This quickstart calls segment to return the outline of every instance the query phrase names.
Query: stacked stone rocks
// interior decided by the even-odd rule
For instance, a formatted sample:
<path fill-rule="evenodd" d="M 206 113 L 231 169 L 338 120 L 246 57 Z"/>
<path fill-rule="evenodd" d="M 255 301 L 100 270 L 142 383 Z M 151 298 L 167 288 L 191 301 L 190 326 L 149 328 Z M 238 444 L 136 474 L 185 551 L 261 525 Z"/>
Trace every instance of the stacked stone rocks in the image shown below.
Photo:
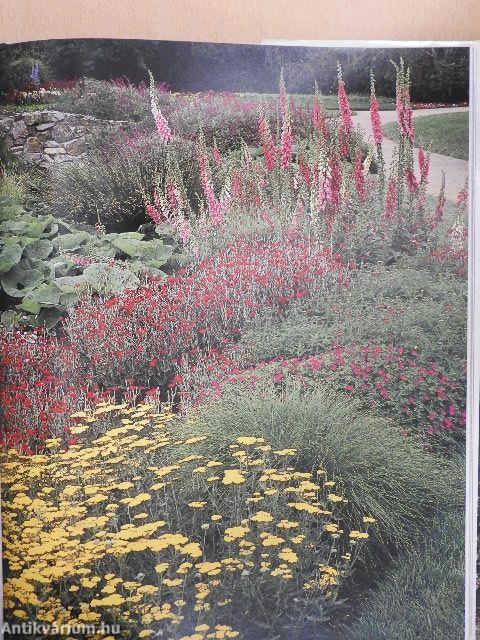
<path fill-rule="evenodd" d="M 96 135 L 104 135 L 116 130 L 128 128 L 128 123 L 121 121 L 100 120 L 93 117 L 79 114 L 70 114 L 57 111 L 44 110 L 6 115 L 0 113 L 0 135 L 5 135 L 8 145 L 13 153 L 28 163 L 32 163 L 47 167 L 53 163 L 63 163 L 77 161 L 83 158 L 90 140 Z"/>

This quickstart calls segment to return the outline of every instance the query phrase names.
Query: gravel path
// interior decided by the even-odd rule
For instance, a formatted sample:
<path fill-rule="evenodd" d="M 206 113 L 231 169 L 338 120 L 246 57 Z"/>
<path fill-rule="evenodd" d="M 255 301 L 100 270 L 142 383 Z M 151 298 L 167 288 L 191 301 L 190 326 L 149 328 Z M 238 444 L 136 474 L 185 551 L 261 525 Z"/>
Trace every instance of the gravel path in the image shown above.
<path fill-rule="evenodd" d="M 459 159 L 436 153 L 430 153 L 430 164 L 429 183 L 427 187 L 427 193 L 437 195 L 440 190 L 442 169 L 445 173 L 446 181 L 445 194 L 447 199 L 454 200 L 459 192 L 464 186 L 468 173 L 468 160 Z M 372 139 L 372 131 L 369 111 L 361 111 L 352 117 L 355 123 L 359 125 L 368 138 Z M 432 115 L 468 111 L 468 107 L 459 107 L 455 108 L 421 109 L 413 110 L 414 118 L 426 115 Z M 394 153 L 395 143 L 387 138 L 383 140 L 383 152 L 387 167 Z M 382 125 L 396 121 L 396 111 L 380 111 L 380 117 Z M 415 169 L 417 177 L 419 172 L 417 159 L 415 159 Z"/>

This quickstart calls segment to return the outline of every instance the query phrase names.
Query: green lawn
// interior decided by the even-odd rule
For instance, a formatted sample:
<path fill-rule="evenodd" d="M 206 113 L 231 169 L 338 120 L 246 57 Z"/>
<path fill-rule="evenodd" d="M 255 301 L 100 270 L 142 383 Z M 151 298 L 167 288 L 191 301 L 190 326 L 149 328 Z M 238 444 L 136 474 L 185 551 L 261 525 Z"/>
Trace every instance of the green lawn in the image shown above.
<path fill-rule="evenodd" d="M 463 159 L 468 159 L 469 147 L 469 116 L 468 112 L 452 113 L 422 116 L 414 119 L 416 140 L 426 146 L 430 143 L 432 151 L 441 154 Z M 397 126 L 396 122 L 385 124 L 383 130 L 386 137 L 393 140 L 398 138 Z"/>
<path fill-rule="evenodd" d="M 369 109 L 370 99 L 369 95 L 348 94 L 351 109 L 355 111 L 363 111 Z M 327 110 L 338 110 L 338 99 L 336 94 L 321 95 L 322 102 Z M 295 103 L 299 106 L 304 106 L 313 102 L 314 95 L 313 94 L 290 94 L 294 99 Z M 395 98 L 378 97 L 380 109 L 385 110 L 391 110 L 395 109 Z M 266 99 L 270 98 L 274 99 L 278 98 L 278 94 L 252 94 L 246 93 L 242 96 L 251 97 L 262 97 Z"/>

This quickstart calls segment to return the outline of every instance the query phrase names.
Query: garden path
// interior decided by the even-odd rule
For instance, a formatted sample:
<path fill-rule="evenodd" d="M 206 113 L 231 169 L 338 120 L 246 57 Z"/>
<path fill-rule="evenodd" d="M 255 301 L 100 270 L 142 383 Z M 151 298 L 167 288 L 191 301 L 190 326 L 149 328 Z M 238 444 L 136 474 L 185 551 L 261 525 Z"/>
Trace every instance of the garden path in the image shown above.
<path fill-rule="evenodd" d="M 464 186 L 468 173 L 468 161 L 436 153 L 430 153 L 430 165 L 429 182 L 427 188 L 427 194 L 438 195 L 440 189 L 442 170 L 444 171 L 446 180 L 445 193 L 446 198 L 454 201 L 458 193 Z M 425 109 L 413 109 L 414 118 L 425 115 L 443 114 L 464 111 L 468 111 L 468 107 L 455 107 L 451 108 Z M 355 123 L 359 125 L 372 141 L 372 130 L 369 111 L 359 111 L 353 117 Z M 394 152 L 395 144 L 392 140 L 384 139 L 383 144 L 383 153 L 388 167 Z M 380 111 L 380 117 L 382 125 L 396 121 L 396 111 Z M 415 156 L 415 167 L 416 175 L 419 175 L 418 161 Z"/>

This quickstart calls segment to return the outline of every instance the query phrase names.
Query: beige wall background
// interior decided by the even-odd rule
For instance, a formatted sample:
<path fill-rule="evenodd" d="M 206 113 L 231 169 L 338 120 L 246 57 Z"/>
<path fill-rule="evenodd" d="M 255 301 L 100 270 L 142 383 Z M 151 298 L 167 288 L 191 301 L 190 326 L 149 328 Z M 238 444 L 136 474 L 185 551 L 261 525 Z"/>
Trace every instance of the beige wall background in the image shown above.
<path fill-rule="evenodd" d="M 52 38 L 101 37 L 210 41 L 240 43 L 257 43 L 264 39 L 284 39 L 325 40 L 348 39 L 401 40 L 480 40 L 480 0 L 192 0 L 0 0 L 0 41 L 10 42 Z"/>

